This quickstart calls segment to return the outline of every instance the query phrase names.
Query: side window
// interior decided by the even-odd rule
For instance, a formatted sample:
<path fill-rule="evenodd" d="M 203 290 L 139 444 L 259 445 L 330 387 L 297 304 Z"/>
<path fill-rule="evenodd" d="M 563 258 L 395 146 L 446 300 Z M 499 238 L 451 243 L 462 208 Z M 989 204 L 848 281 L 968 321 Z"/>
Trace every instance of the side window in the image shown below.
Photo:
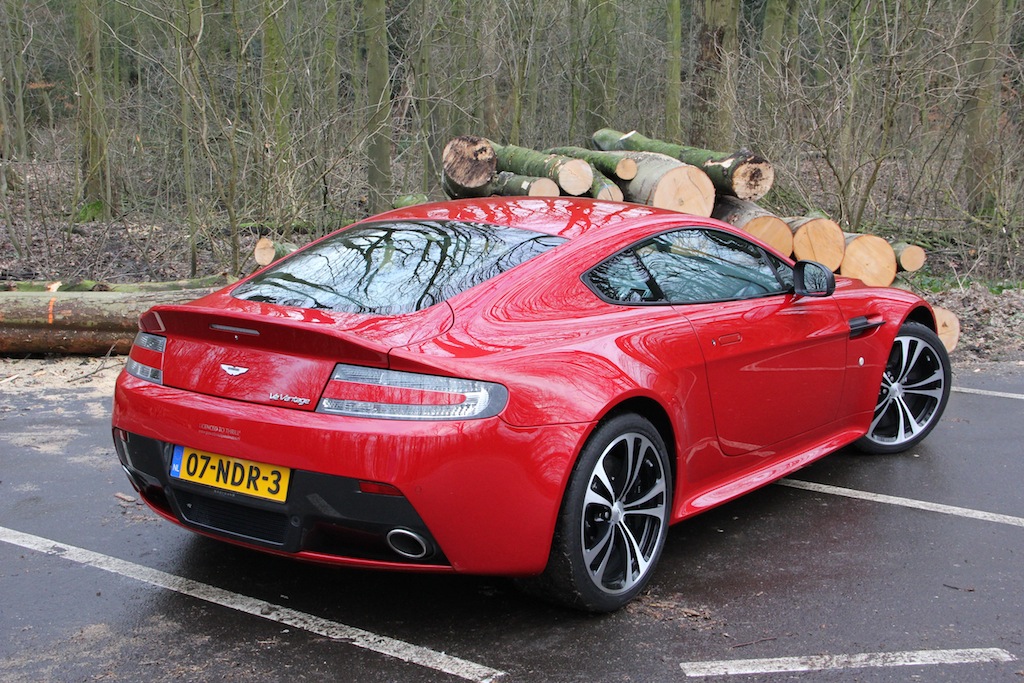
<path fill-rule="evenodd" d="M 635 252 L 629 249 L 614 256 L 603 262 L 587 273 L 585 279 L 603 298 L 610 301 L 628 303 L 658 302 L 663 300 L 662 294 L 657 288 L 651 275 Z"/>
<path fill-rule="evenodd" d="M 683 229 L 660 235 L 645 242 L 635 249 L 637 255 L 660 289 L 666 301 L 678 304 L 732 300 L 761 297 L 786 292 L 791 285 L 785 283 L 785 272 L 791 269 L 783 262 L 772 264 L 767 253 L 759 247 L 732 234 L 710 229 Z M 776 264 L 785 268 L 782 272 L 777 272 Z"/>

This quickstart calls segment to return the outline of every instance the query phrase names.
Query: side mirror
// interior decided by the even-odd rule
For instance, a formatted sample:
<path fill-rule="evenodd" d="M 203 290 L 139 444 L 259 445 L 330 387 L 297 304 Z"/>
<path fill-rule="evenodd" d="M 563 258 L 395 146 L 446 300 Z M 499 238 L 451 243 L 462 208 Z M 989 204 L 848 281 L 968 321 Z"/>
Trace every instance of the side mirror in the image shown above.
<path fill-rule="evenodd" d="M 826 297 L 831 295 L 835 289 L 835 278 L 833 272 L 822 264 L 812 261 L 798 261 L 794 267 L 794 285 L 796 296 Z"/>

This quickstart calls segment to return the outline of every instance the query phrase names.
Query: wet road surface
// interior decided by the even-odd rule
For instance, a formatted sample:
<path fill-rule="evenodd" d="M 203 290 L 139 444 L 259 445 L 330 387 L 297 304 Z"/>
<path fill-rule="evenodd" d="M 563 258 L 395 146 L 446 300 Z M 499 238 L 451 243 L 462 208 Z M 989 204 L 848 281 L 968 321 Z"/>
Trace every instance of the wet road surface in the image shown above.
<path fill-rule="evenodd" d="M 21 390 L 0 386 L 0 681 L 184 680 L 265 681 L 684 681 L 1021 681 L 1024 667 L 1024 365 L 956 371 L 955 390 L 943 421 L 918 450 L 895 456 L 864 456 L 843 450 L 779 483 L 674 527 L 658 571 L 646 595 L 615 615 L 596 617 L 567 612 L 522 595 L 506 579 L 374 573 L 293 563 L 204 539 L 159 519 L 138 502 L 113 454 L 109 433 L 111 370 L 105 380 L 48 389 Z"/>

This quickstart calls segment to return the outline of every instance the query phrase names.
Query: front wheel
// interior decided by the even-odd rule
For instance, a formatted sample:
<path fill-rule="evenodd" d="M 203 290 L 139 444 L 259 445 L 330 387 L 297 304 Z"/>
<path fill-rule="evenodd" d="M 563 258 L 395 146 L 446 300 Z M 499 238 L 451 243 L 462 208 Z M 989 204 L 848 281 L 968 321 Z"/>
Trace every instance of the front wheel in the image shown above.
<path fill-rule="evenodd" d="M 951 370 L 947 351 L 939 338 L 932 330 L 918 323 L 908 322 L 903 325 L 895 339 L 883 376 L 877 403 L 868 433 L 854 444 L 864 452 L 882 454 L 896 453 L 912 448 L 925 438 L 938 422 L 946 406 L 950 390 Z"/>
<path fill-rule="evenodd" d="M 621 608 L 636 596 L 648 582 L 664 547 L 671 510 L 671 472 L 665 445 L 659 433 L 647 420 L 631 413 L 613 418 L 598 428 L 584 447 L 565 494 L 547 568 L 528 588 L 558 602 L 593 612 L 608 612 Z"/>

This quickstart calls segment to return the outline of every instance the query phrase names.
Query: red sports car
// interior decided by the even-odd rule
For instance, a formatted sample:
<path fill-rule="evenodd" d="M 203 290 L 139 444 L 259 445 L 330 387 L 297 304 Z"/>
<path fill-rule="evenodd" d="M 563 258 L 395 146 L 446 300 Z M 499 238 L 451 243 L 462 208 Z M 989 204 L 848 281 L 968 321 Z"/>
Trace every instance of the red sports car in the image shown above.
<path fill-rule="evenodd" d="M 550 598 L 591 611 L 614 611 L 646 585 L 665 545 L 667 526 L 778 479 L 849 443 L 874 453 L 898 452 L 920 442 L 938 422 L 949 396 L 950 366 L 929 305 L 913 294 L 836 277 L 819 263 L 790 261 L 725 223 L 637 205 L 577 199 L 489 198 L 431 204 L 392 211 L 338 230 L 236 284 L 185 305 L 158 306 L 145 313 L 125 370 L 117 384 L 112 425 L 117 453 L 131 482 L 156 513 L 193 531 L 256 549 L 312 561 L 385 569 L 507 575 Z"/>

